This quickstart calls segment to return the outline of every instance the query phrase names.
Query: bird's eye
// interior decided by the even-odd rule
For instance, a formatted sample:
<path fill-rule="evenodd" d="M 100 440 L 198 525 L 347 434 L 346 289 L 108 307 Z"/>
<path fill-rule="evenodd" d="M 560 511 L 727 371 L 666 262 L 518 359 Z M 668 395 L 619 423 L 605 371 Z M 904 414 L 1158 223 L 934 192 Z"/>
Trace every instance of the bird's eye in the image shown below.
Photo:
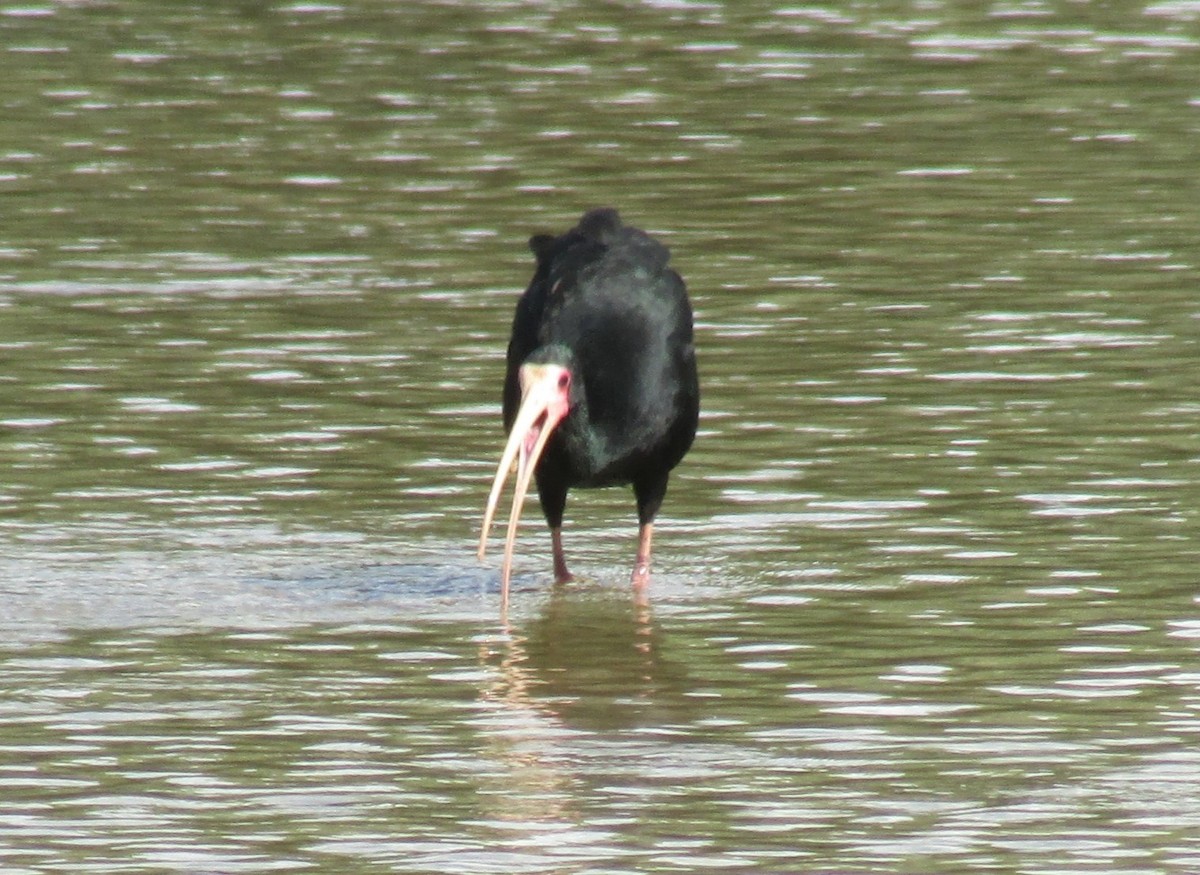
<path fill-rule="evenodd" d="M 558 389 L 565 390 L 569 387 L 570 381 L 570 377 L 568 373 L 564 372 L 560 376 L 558 380 Z"/>

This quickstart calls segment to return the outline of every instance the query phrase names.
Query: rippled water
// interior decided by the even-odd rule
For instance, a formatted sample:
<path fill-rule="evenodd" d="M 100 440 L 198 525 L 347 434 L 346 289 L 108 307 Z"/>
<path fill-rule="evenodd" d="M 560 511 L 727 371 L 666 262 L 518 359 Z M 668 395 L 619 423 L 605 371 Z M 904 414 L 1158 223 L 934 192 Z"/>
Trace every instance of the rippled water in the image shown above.
<path fill-rule="evenodd" d="M 1196 3 L 1043 4 L 515 3 L 37 4 L 0 5 L 0 853 L 4 872 L 337 870 L 469 873 L 758 872 L 1188 873 L 1200 869 L 1200 618 L 1195 570 L 1200 461 L 1195 142 L 1200 130 Z M 646 602 L 626 590 L 636 530 L 631 496 L 621 489 L 572 496 L 566 545 L 585 581 L 559 590 L 550 585 L 548 540 L 532 509 L 520 545 L 512 617 L 499 621 L 496 567 L 474 563 L 475 529 L 499 446 L 499 378 L 512 304 L 529 276 L 528 234 L 567 227 L 584 207 L 610 203 L 669 243 L 696 303 L 704 401 L 700 439 L 673 479 L 656 540 L 656 577 Z"/>

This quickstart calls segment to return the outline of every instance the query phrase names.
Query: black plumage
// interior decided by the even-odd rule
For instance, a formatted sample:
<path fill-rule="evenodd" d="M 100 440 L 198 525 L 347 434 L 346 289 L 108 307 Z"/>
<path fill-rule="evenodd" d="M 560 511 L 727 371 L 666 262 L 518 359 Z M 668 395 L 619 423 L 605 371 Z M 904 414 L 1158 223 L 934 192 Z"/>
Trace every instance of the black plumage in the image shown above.
<path fill-rule="evenodd" d="M 663 501 L 670 473 L 692 445 L 698 422 L 699 390 L 693 342 L 692 312 L 683 280 L 669 265 L 669 250 L 642 230 L 624 225 L 613 208 L 586 212 L 576 227 L 560 236 L 536 235 L 529 242 L 538 262 L 532 280 L 517 304 L 509 346 L 503 396 L 504 425 L 510 436 L 488 502 L 480 548 L 481 558 L 500 489 L 515 457 L 518 475 L 502 573 L 506 595 L 515 529 L 532 467 L 542 508 L 552 533 L 556 579 L 569 579 L 560 534 L 567 493 L 570 488 L 632 484 L 637 503 L 640 535 L 634 583 L 648 580 L 652 523 Z"/>

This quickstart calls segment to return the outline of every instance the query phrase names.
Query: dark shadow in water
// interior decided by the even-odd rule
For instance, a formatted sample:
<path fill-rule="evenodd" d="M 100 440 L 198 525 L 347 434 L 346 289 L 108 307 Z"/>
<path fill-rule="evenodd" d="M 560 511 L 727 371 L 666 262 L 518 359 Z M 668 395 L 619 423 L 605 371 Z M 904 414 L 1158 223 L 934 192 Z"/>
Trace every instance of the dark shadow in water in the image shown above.
<path fill-rule="evenodd" d="M 383 564 L 339 567 L 323 566 L 296 569 L 286 574 L 248 578 L 247 582 L 302 602 L 332 605 L 380 606 L 386 609 L 389 604 L 401 603 L 419 613 L 421 605 L 436 606 L 459 603 L 479 611 L 479 620 L 485 624 L 494 622 L 507 630 L 510 624 L 497 600 L 500 594 L 500 577 L 497 569 L 482 565 L 460 564 L 387 563 Z M 567 591 L 556 588 L 546 573 L 531 573 L 513 577 L 511 591 L 529 597 L 513 607 L 524 608 L 553 594 L 548 611 L 559 612 L 559 598 L 582 591 L 574 586 Z"/>
<path fill-rule="evenodd" d="M 465 565 L 409 564 L 390 564 L 345 568 L 318 568 L 281 577 L 262 578 L 254 581 L 265 586 L 287 590 L 288 594 L 351 601 L 430 599 L 439 600 L 476 597 L 500 592 L 497 571 L 486 567 Z"/>

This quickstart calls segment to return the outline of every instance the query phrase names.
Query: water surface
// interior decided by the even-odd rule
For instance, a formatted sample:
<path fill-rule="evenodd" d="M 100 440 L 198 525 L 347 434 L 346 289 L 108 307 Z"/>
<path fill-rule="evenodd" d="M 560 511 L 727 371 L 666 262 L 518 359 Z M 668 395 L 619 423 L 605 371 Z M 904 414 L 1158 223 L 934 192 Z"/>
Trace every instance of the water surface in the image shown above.
<path fill-rule="evenodd" d="M 1186 873 L 1200 868 L 1196 564 L 1199 467 L 1195 141 L 1200 125 L 1195 4 L 837 4 L 823 8 L 774 3 L 483 4 L 30 4 L 0 6 L 0 604 L 0 865 L 5 871 L 792 872 Z M 700 438 L 673 480 L 656 539 L 656 579 L 644 601 L 625 586 L 636 538 L 632 498 L 622 489 L 572 496 L 566 538 L 580 584 L 551 586 L 548 540 L 531 508 L 519 546 L 512 616 L 500 622 L 496 566 L 473 561 L 475 529 L 500 445 L 499 384 L 511 308 L 531 269 L 528 235 L 563 229 L 601 203 L 668 242 L 695 300 L 704 400 Z"/>

